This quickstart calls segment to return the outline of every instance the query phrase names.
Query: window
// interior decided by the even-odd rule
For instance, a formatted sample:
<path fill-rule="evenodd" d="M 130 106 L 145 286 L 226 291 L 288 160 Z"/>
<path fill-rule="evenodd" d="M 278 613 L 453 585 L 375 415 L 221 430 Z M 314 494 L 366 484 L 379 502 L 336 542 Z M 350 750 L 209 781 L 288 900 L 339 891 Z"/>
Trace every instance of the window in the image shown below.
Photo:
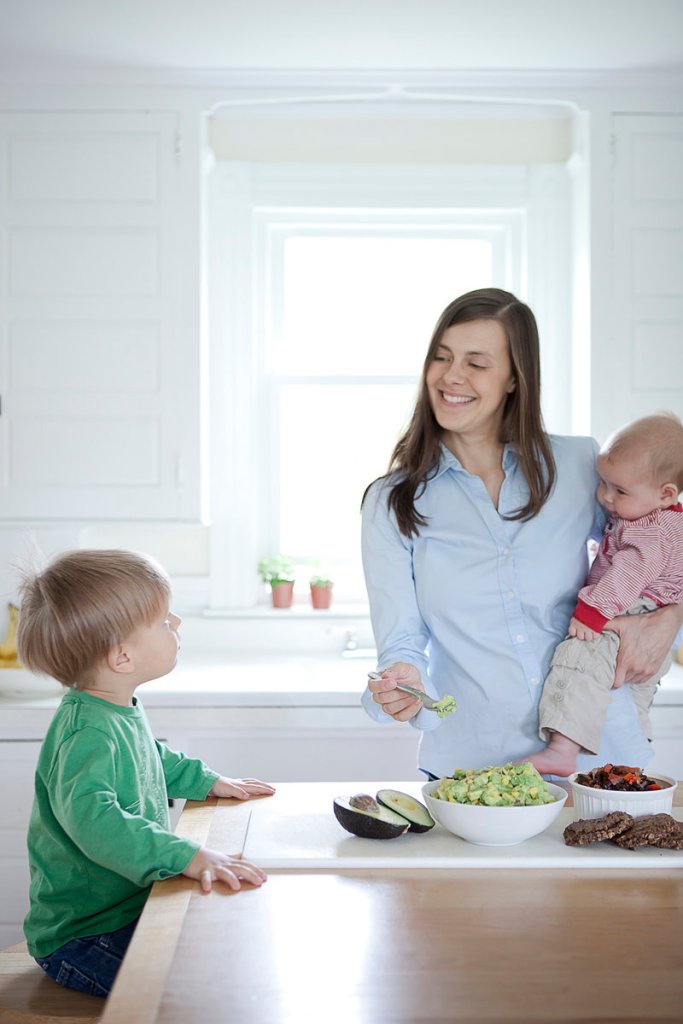
<path fill-rule="evenodd" d="M 524 296 L 526 289 L 528 220 L 527 179 L 523 169 L 505 169 L 472 190 L 477 169 L 468 168 L 468 189 L 450 168 L 437 189 L 426 189 L 415 169 L 385 173 L 381 198 L 364 168 L 330 184 L 328 169 L 274 168 L 226 164 L 212 206 L 212 293 L 221 296 L 211 316 L 212 484 L 213 532 L 217 539 L 213 607 L 247 607 L 259 598 L 255 567 L 260 556 L 280 552 L 291 556 L 307 577 L 321 561 L 334 575 L 337 601 L 365 601 L 360 559 L 360 499 L 367 484 L 386 470 L 391 451 L 410 414 L 426 348 L 437 317 L 450 300 L 469 289 L 494 284 Z M 301 174 L 309 185 L 302 203 Z M 484 203 L 476 190 L 488 193 Z"/>

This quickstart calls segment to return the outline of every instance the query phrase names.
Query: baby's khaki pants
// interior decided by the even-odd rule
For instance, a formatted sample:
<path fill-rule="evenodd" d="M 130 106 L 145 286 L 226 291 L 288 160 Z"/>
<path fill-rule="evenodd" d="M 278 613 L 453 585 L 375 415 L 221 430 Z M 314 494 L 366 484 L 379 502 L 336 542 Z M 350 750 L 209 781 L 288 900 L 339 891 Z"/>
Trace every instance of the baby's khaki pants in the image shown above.
<path fill-rule="evenodd" d="M 585 641 L 572 637 L 565 639 L 556 649 L 544 687 L 539 708 L 539 734 L 544 741 L 549 741 L 549 730 L 557 731 L 580 744 L 583 749 L 591 753 L 597 753 L 615 674 L 616 660 L 619 647 L 619 635 L 606 630 L 595 640 Z M 670 653 L 657 673 L 648 681 L 630 686 L 631 695 L 636 705 L 641 726 L 648 739 L 653 739 L 649 713 L 659 680 L 668 670 L 672 661 Z M 655 610 L 658 606 L 648 598 L 641 598 L 628 610 L 627 614 L 642 614 Z"/>

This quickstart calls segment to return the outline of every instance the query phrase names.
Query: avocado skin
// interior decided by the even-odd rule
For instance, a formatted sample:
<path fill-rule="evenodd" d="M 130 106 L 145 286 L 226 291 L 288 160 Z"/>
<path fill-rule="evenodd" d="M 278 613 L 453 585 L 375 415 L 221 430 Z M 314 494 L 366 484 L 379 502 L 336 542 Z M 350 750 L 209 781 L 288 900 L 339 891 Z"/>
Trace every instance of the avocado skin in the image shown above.
<path fill-rule="evenodd" d="M 371 814 L 354 808 L 349 805 L 347 797 L 336 797 L 333 802 L 334 813 L 340 825 L 347 831 L 362 838 L 381 839 L 389 839 L 396 838 L 410 829 L 408 820 L 388 809 L 383 808 L 381 816 Z"/>
<path fill-rule="evenodd" d="M 376 794 L 377 802 L 399 814 L 410 822 L 410 831 L 417 833 L 423 833 L 432 829 L 435 823 L 427 807 L 419 801 L 407 794 L 389 789 L 382 789 Z"/>

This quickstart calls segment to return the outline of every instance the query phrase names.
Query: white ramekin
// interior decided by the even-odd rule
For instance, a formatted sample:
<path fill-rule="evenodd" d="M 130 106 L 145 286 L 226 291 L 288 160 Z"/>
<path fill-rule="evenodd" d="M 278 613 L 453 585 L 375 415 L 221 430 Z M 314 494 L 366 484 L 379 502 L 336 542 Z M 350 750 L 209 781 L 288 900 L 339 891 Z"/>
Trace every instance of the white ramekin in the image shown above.
<path fill-rule="evenodd" d="M 576 819 L 596 819 L 614 811 L 624 811 L 636 817 L 648 814 L 663 813 L 672 813 L 673 796 L 678 783 L 672 778 L 661 775 L 649 775 L 652 779 L 662 785 L 663 789 L 634 792 L 597 789 L 576 783 L 577 772 L 568 778 L 572 790 L 574 809 Z"/>

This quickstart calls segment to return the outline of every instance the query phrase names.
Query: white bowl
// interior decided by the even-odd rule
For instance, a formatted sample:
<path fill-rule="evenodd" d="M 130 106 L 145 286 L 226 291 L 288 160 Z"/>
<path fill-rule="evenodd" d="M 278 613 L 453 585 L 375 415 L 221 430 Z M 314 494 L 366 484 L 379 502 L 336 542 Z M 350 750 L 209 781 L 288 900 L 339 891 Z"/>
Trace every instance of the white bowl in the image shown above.
<path fill-rule="evenodd" d="M 422 788 L 422 794 L 433 817 L 448 831 L 472 844 L 486 846 L 509 846 L 518 844 L 546 830 L 560 814 L 568 795 L 562 787 L 548 783 L 548 790 L 556 799 L 551 803 L 539 805 L 515 807 L 493 807 L 481 805 L 471 805 L 441 800 L 432 795 L 439 785 L 439 780 L 426 783 Z"/>
<path fill-rule="evenodd" d="M 576 819 L 596 819 L 614 811 L 624 811 L 636 817 L 648 814 L 663 813 L 672 813 L 673 796 L 678 783 L 672 778 L 661 775 L 648 775 L 655 781 L 661 784 L 664 789 L 635 792 L 600 789 L 579 784 L 576 780 L 578 773 L 574 773 L 568 778 L 572 791 L 575 815 Z"/>

